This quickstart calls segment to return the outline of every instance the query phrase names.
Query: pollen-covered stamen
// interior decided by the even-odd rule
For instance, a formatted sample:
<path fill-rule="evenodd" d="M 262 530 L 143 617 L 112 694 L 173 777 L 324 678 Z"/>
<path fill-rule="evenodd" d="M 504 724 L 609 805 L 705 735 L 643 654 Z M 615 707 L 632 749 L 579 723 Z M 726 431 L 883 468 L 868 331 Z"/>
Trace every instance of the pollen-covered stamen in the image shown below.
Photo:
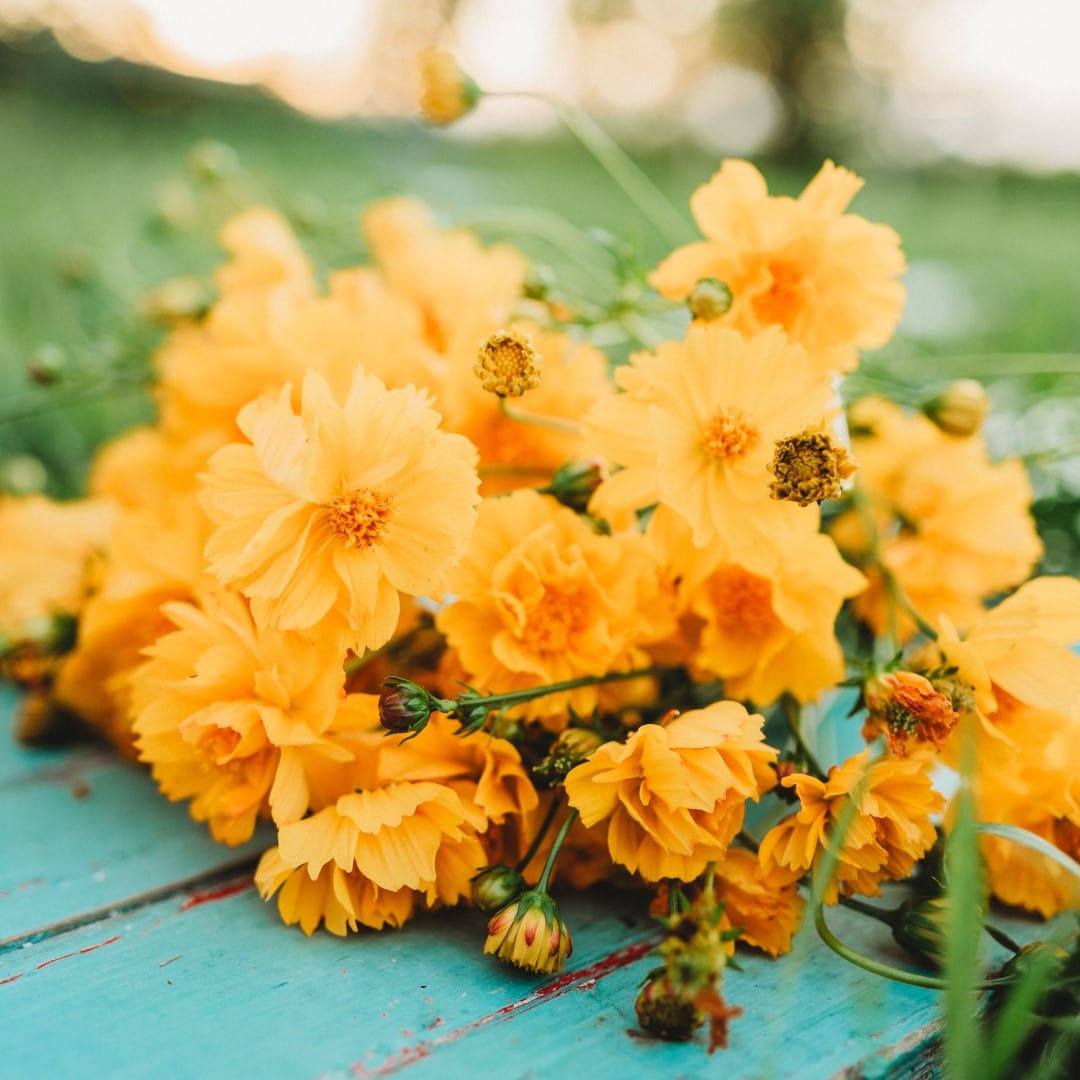
<path fill-rule="evenodd" d="M 528 336 L 513 328 L 509 330 L 499 330 L 481 343 L 476 363 L 473 368 L 474 374 L 479 378 L 484 389 L 504 397 L 517 397 L 539 385 L 543 372 L 542 358 L 535 350 Z"/>
<path fill-rule="evenodd" d="M 802 506 L 840 497 L 843 481 L 854 473 L 856 466 L 845 449 L 836 442 L 828 432 L 808 429 L 776 441 L 773 461 L 767 467 L 776 479 L 770 484 L 770 493 L 774 499 L 794 502 Z"/>
<path fill-rule="evenodd" d="M 702 444 L 707 455 L 716 460 L 736 460 L 744 456 L 756 447 L 760 440 L 760 434 L 757 428 L 742 410 L 731 408 L 722 408 L 713 415 L 704 428 Z"/>
<path fill-rule="evenodd" d="M 368 488 L 361 488 L 336 498 L 329 504 L 328 522 L 332 535 L 347 548 L 365 549 L 374 545 L 380 540 L 393 513 L 393 502 L 392 497 Z"/>

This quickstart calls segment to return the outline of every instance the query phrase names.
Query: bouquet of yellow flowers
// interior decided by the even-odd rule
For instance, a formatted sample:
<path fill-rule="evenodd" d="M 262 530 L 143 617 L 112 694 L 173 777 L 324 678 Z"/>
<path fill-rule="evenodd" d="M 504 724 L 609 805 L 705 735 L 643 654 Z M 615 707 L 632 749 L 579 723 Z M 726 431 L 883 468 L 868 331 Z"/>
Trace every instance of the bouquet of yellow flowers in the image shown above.
<path fill-rule="evenodd" d="M 7 498 L 0 502 L 3 672 L 26 689 L 25 711 L 71 710 L 149 768 L 166 799 L 182 800 L 221 844 L 243 844 L 265 820 L 277 831 L 255 874 L 259 892 L 307 934 L 401 927 L 419 910 L 471 903 L 491 915 L 483 952 L 540 975 L 561 970 L 573 941 L 551 891 L 610 880 L 652 888 L 664 930 L 660 962 L 636 1000 L 641 1026 L 665 1038 L 685 1038 L 708 1018 L 716 1046 L 733 1014 L 719 988 L 735 943 L 783 955 L 808 906 L 861 902 L 919 869 L 919 886 L 904 916 L 876 908 L 924 961 L 944 924 L 939 836 L 957 817 L 936 783 L 942 766 L 965 766 L 975 818 L 999 829 L 979 840 L 990 894 L 1048 917 L 1076 903 L 1080 829 L 1080 630 L 1080 583 L 1067 577 L 1028 579 L 1042 554 L 1021 462 L 991 462 L 980 428 L 987 400 L 977 384 L 954 384 L 916 413 L 880 397 L 839 406 L 838 380 L 893 334 L 905 299 L 899 236 L 848 211 L 861 179 L 828 161 L 797 198 L 773 196 L 752 164 L 727 160 L 690 200 L 703 239 L 677 246 L 621 302 L 638 323 L 640 350 L 612 359 L 597 345 L 595 306 L 541 278 L 518 249 L 436 226 L 427 208 L 403 196 L 368 205 L 360 219 L 371 262 L 318 277 L 285 219 L 266 207 L 246 210 L 225 224 L 212 304 L 178 319 L 152 360 L 158 419 L 100 448 L 82 501 Z M 806 708 L 845 686 L 866 747 L 841 762 L 822 759 Z M 427 57 L 431 118 L 449 123 L 479 95 L 446 58 Z"/>

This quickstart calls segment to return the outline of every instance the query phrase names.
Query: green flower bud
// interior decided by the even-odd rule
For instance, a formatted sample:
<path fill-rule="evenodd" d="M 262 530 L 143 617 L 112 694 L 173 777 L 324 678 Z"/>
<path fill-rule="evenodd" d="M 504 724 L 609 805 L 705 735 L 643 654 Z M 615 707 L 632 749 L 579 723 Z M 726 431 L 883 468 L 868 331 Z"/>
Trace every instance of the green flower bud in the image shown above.
<path fill-rule="evenodd" d="M 410 680 L 391 675 L 384 682 L 379 694 L 378 707 L 380 722 L 389 732 L 402 734 L 409 732 L 417 735 L 427 725 L 432 711 L 449 712 L 454 708 L 455 702 L 437 698 L 423 688 Z"/>
<path fill-rule="evenodd" d="M 525 889 L 524 879 L 519 872 L 503 863 L 485 868 L 472 878 L 472 898 L 477 907 L 483 912 L 492 914 L 518 898 Z"/>
<path fill-rule="evenodd" d="M 699 279 L 687 298 L 687 305 L 693 318 L 708 321 L 719 318 L 729 311 L 733 298 L 729 285 L 719 279 L 710 277 Z"/>

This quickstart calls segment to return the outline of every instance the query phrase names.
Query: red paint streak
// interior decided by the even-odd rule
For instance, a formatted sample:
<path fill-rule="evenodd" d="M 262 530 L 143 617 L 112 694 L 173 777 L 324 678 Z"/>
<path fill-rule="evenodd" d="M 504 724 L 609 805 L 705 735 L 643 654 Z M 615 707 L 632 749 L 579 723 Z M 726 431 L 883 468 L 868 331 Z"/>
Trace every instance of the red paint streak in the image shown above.
<path fill-rule="evenodd" d="M 179 913 L 183 913 L 203 904 L 214 902 L 236 895 L 252 887 L 255 883 L 251 878 L 228 885 L 215 890 L 194 893 L 179 907 Z"/>
<path fill-rule="evenodd" d="M 0 985 L 14 982 L 23 977 L 23 973 L 19 973 L 0 980 Z"/>
<path fill-rule="evenodd" d="M 102 942 L 79 950 L 79 954 L 86 954 L 116 942 L 116 941 L 120 940 L 120 936 L 117 935 Z"/>
<path fill-rule="evenodd" d="M 89 953 L 120 940 L 120 936 L 118 935 L 97 944 L 80 949 L 42 962 L 37 965 L 35 970 L 40 970 L 55 963 L 75 956 Z"/>
<path fill-rule="evenodd" d="M 455 1041 L 465 1035 L 490 1023 L 500 1021 L 520 1011 L 525 1011 L 551 998 L 559 997 L 571 989 L 592 989 L 598 980 L 641 959 L 654 949 L 655 942 L 639 942 L 616 950 L 606 957 L 583 969 L 566 973 L 522 998 L 470 1023 L 448 1031 L 434 1038 L 405 1047 L 387 1057 L 380 1065 L 370 1068 L 359 1062 L 350 1066 L 350 1072 L 362 1080 L 389 1075 L 431 1055 L 438 1046 Z M 428 1030 L 442 1024 L 442 1019 L 438 1017 Z"/>

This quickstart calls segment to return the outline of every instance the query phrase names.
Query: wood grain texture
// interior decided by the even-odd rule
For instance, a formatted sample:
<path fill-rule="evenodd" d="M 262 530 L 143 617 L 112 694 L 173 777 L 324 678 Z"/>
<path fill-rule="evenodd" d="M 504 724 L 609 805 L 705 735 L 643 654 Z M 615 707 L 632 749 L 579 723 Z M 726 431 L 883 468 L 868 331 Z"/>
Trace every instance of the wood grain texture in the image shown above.
<path fill-rule="evenodd" d="M 648 955 L 655 933 L 642 896 L 604 891 L 560 898 L 576 949 L 561 977 L 537 981 L 480 955 L 485 918 L 468 909 L 419 917 L 402 932 L 362 933 L 343 940 L 321 932 L 309 939 L 280 923 L 274 905 L 261 902 L 246 874 L 222 870 L 238 853 L 209 843 L 202 828 L 162 801 L 148 776 L 87 749 L 45 753 L 16 748 L 4 737 L 0 742 L 0 799 L 8 822 L 0 864 L 7 894 L 0 899 L 8 945 L 0 945 L 0 1074 L 22 1077 L 252 1076 L 293 1078 L 372 1077 L 528 1077 L 593 1066 L 645 1077 L 896 1077 L 922 1053 L 939 1015 L 936 993 L 884 981 L 854 968 L 824 948 L 810 928 L 798 937 L 795 954 L 777 963 L 747 952 L 725 977 L 724 994 L 745 1013 L 732 1024 L 730 1049 L 708 1056 L 702 1043 L 666 1044 L 644 1039 L 635 1029 L 633 998 L 652 961 Z M 897 957 L 875 923 L 835 910 L 830 923 L 851 944 Z M 75 801 L 57 776 L 85 775 L 92 794 Z M 62 913 L 60 925 L 42 930 L 43 912 Z"/>

